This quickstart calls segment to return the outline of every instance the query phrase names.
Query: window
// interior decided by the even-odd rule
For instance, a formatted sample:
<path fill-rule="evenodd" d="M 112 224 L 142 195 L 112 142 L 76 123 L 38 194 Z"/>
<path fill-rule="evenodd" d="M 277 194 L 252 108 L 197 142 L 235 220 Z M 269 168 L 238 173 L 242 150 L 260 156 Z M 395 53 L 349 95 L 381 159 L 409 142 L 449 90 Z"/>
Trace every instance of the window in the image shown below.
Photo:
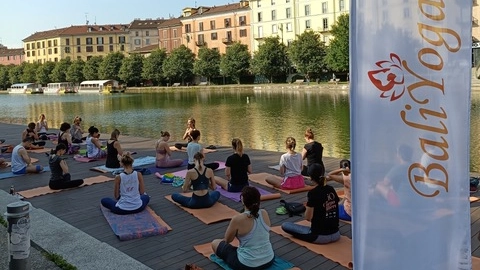
<path fill-rule="evenodd" d="M 30 44 L 27 43 L 27 50 L 30 50 Z"/>
<path fill-rule="evenodd" d="M 226 18 L 225 20 L 224 18 L 224 22 L 225 28 L 227 28 L 231 26 L 231 19 L 230 18 Z"/>
<path fill-rule="evenodd" d="M 286 30 L 287 32 L 291 32 L 293 30 L 292 27 L 292 23 L 286 23 Z"/>
<path fill-rule="evenodd" d="M 42 48 L 45 48 L 45 41 L 42 41 Z"/>
<path fill-rule="evenodd" d="M 204 42 L 204 34 L 199 34 L 198 33 L 197 38 L 199 44 L 203 44 Z"/>
<path fill-rule="evenodd" d="M 271 0 L 271 5 L 275 5 L 275 0 Z"/>
<path fill-rule="evenodd" d="M 77 53 L 80 53 L 81 51 L 81 47 L 79 46 L 77 46 Z"/>
<path fill-rule="evenodd" d="M 257 21 L 260 22 L 262 21 L 262 12 L 258 12 L 257 15 Z"/>
<path fill-rule="evenodd" d="M 177 40 L 174 40 L 173 46 L 175 47 L 173 48 L 177 48 L 178 47 Z"/>
<path fill-rule="evenodd" d="M 164 41 L 164 48 L 167 48 L 167 41 Z"/>
<path fill-rule="evenodd" d="M 292 41 L 294 40 L 290 39 L 288 40 L 287 41 L 287 46 L 289 46 L 294 42 Z"/>
<path fill-rule="evenodd" d="M 29 56 L 30 58 L 30 52 L 29 51 L 26 53 L 28 58 Z"/>
<path fill-rule="evenodd" d="M 258 38 L 262 38 L 263 36 L 263 27 L 262 26 L 258 26 L 257 30 L 258 28 Z"/>
<path fill-rule="evenodd" d="M 125 42 L 125 36 L 119 36 L 119 42 L 120 44 L 124 44 Z"/>
<path fill-rule="evenodd" d="M 149 36 L 149 31 L 147 30 L 145 34 L 147 36 Z"/>
<path fill-rule="evenodd" d="M 92 38 L 86 38 L 86 44 L 88 45 L 92 45 L 93 43 L 93 42 Z"/>
<path fill-rule="evenodd" d="M 245 26 L 246 24 L 246 16 L 240 16 L 239 19 L 239 25 L 241 26 Z"/>
<path fill-rule="evenodd" d="M 54 46 L 58 46 L 58 41 L 56 40 L 54 40 Z"/>
<path fill-rule="evenodd" d="M 327 13 L 328 9 L 327 11 L 327 2 L 323 2 L 322 5 L 322 12 L 323 14 Z"/>
<path fill-rule="evenodd" d="M 35 49 L 35 43 L 32 43 L 32 49 Z"/>
<path fill-rule="evenodd" d="M 65 53 L 70 53 L 70 47 L 65 47 Z"/>
<path fill-rule="evenodd" d="M 125 49 L 125 45 L 121 44 L 123 45 L 120 45 L 120 51 L 124 51 Z"/>
<path fill-rule="evenodd" d="M 48 43 L 48 47 L 51 47 L 52 45 L 51 40 L 50 40 L 46 43 Z"/>
<path fill-rule="evenodd" d="M 54 54 L 58 54 L 58 48 L 54 48 Z"/>
<path fill-rule="evenodd" d="M 278 32 L 278 28 L 277 24 L 273 24 L 272 27 L 272 33 L 274 33 L 274 34 Z"/>
<path fill-rule="evenodd" d="M 226 37 L 230 42 L 232 39 L 232 32 L 231 31 L 227 31 L 226 36 Z"/>
<path fill-rule="evenodd" d="M 261 0 L 257 0 L 257 7 L 261 7 Z"/>
<path fill-rule="evenodd" d="M 271 20 L 274 21 L 276 20 L 276 10 L 272 10 L 271 13 Z"/>
<path fill-rule="evenodd" d="M 290 3 L 290 0 L 286 0 L 286 3 Z"/>
<path fill-rule="evenodd" d="M 215 22 L 213 19 L 211 22 L 210 20 L 210 29 L 212 30 L 216 29 Z"/>
<path fill-rule="evenodd" d="M 328 18 L 324 18 L 323 21 L 323 30 L 326 30 L 324 31 L 328 30 Z"/>
<path fill-rule="evenodd" d="M 93 52 L 93 46 L 86 46 L 86 52 Z"/>
<path fill-rule="evenodd" d="M 97 37 L 97 44 L 99 45 L 103 45 L 104 43 L 104 38 L 102 37 Z"/>
<path fill-rule="evenodd" d="M 147 38 L 145 41 L 145 45 L 150 45 L 150 39 Z"/>
<path fill-rule="evenodd" d="M 310 5 L 305 5 L 305 16 L 309 16 L 310 14 Z"/>
<path fill-rule="evenodd" d="M 32 56 L 35 56 L 35 51 L 32 51 Z"/>
<path fill-rule="evenodd" d="M 203 22 L 199 22 L 199 31 L 204 31 L 203 24 Z"/>
<path fill-rule="evenodd" d="M 37 42 L 37 48 L 39 49 L 41 46 L 40 42 Z"/>
<path fill-rule="evenodd" d="M 109 51 L 112 52 L 114 51 L 114 46 L 113 45 L 109 45 Z"/>
<path fill-rule="evenodd" d="M 137 31 L 135 31 L 135 36 L 138 37 L 139 36 L 139 32 Z"/>
<path fill-rule="evenodd" d="M 68 38 L 64 41 L 66 41 L 66 46 L 69 46 L 70 44 L 70 40 Z"/>
<path fill-rule="evenodd" d="M 305 27 L 306 29 L 310 29 L 311 28 L 311 24 L 310 20 L 306 20 L 305 23 Z"/>
<path fill-rule="evenodd" d="M 343 0 L 339 0 L 339 9 L 340 11 L 344 11 L 345 9 L 345 1 Z"/>
<path fill-rule="evenodd" d="M 54 62 L 58 62 L 58 58 L 56 56 L 54 59 Z"/>
<path fill-rule="evenodd" d="M 239 36 L 242 37 L 246 37 L 247 35 L 247 30 L 245 29 L 241 29 L 239 32 Z"/>
<path fill-rule="evenodd" d="M 139 39 L 135 39 L 134 42 L 135 45 L 140 45 L 141 44 L 141 40 Z"/>
<path fill-rule="evenodd" d="M 104 50 L 104 46 L 102 45 L 98 46 L 97 47 L 97 52 L 103 52 Z"/>
<path fill-rule="evenodd" d="M 211 33 L 211 40 L 217 40 L 218 38 L 217 33 L 215 32 L 213 33 Z"/>
<path fill-rule="evenodd" d="M 81 45 L 81 39 L 79 38 L 76 39 L 76 44 L 79 45 Z"/>
<path fill-rule="evenodd" d="M 286 18 L 291 18 L 291 8 L 286 8 Z"/>
<path fill-rule="evenodd" d="M 48 50 L 48 54 L 51 55 L 52 53 L 52 49 L 50 47 Z"/>
<path fill-rule="evenodd" d="M 191 25 L 190 24 L 186 24 L 185 27 L 185 31 L 186 33 L 190 33 L 191 31 Z"/>
<path fill-rule="evenodd" d="M 177 38 L 177 29 L 173 29 L 173 37 L 176 38 Z"/>

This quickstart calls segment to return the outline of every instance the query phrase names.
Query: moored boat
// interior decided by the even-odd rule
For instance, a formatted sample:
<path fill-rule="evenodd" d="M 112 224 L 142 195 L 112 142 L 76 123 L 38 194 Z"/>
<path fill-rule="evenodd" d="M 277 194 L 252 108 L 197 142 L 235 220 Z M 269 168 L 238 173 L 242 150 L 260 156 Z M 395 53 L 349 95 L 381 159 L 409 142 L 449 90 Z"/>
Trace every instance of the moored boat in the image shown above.
<path fill-rule="evenodd" d="M 93 80 L 89 81 L 86 81 L 82 82 L 78 88 L 78 93 L 110 93 L 112 88 L 113 89 L 117 89 L 118 87 L 118 81 L 114 80 Z"/>

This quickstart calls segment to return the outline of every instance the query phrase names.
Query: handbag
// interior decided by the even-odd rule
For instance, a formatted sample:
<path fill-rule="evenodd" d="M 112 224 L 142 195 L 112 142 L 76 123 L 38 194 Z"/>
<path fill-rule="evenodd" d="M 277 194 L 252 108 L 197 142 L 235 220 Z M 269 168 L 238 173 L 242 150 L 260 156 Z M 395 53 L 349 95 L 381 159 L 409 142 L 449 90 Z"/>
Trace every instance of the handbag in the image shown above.
<path fill-rule="evenodd" d="M 286 201 L 282 199 L 280 202 L 285 208 L 290 217 L 295 216 L 301 216 L 306 210 L 306 208 L 304 204 L 303 203 L 293 202 L 286 202 Z"/>

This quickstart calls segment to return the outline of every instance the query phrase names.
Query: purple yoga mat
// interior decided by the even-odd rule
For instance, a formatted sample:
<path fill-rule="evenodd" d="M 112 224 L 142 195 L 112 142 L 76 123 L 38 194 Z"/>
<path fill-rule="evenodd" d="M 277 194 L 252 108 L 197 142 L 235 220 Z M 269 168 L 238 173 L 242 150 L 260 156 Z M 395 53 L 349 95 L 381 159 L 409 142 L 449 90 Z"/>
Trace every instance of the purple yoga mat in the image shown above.
<path fill-rule="evenodd" d="M 226 191 L 218 185 L 217 184 L 216 190 L 220 192 L 221 195 L 234 201 L 238 202 L 242 201 L 240 199 L 241 192 L 235 193 Z M 257 189 L 260 193 L 260 195 L 267 195 L 272 193 L 268 191 L 260 188 L 258 187 L 256 187 Z"/>

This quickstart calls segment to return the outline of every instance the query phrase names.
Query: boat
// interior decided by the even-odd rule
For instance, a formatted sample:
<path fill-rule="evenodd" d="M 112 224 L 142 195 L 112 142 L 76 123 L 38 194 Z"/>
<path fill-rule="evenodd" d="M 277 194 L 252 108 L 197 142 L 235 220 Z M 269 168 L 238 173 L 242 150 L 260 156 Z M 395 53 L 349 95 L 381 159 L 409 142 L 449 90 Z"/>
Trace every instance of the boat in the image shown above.
<path fill-rule="evenodd" d="M 57 83 L 48 83 L 46 88 L 44 88 L 44 94 L 57 94 L 73 92 L 74 90 L 74 84 L 71 82 L 61 82 Z"/>
<path fill-rule="evenodd" d="M 78 93 L 111 93 L 113 88 L 114 89 L 115 89 L 119 88 L 118 81 L 114 80 L 92 80 L 88 81 L 85 81 L 81 82 L 79 87 L 78 88 Z"/>
<path fill-rule="evenodd" d="M 43 94 L 44 92 L 44 88 L 39 85 L 39 87 L 37 87 L 31 90 L 31 94 Z"/>
<path fill-rule="evenodd" d="M 15 84 L 12 84 L 8 91 L 11 94 L 24 94 L 31 93 L 33 89 L 37 88 L 37 84 L 33 83 L 19 83 Z"/>

